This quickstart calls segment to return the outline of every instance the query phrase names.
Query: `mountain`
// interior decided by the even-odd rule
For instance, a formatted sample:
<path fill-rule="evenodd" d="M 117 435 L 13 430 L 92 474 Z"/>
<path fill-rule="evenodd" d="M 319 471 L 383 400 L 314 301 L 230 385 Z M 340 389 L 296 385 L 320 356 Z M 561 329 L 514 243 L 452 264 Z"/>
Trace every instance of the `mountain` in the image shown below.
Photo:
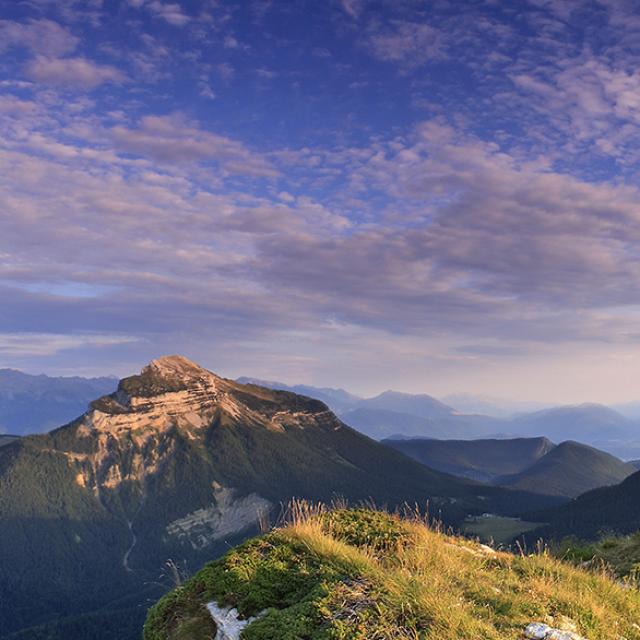
<path fill-rule="evenodd" d="M 191 570 L 257 530 L 257 522 L 277 515 L 280 505 L 294 496 L 328 502 L 337 494 L 350 501 L 373 500 L 379 504 L 427 504 L 449 524 L 457 524 L 469 513 L 493 512 L 511 514 L 550 505 L 549 499 L 475 484 L 434 471 L 347 427 L 322 403 L 307 397 L 224 379 L 177 355 L 154 360 L 137 375 L 121 380 L 116 392 L 96 400 L 82 417 L 48 434 L 21 438 L 0 448 L 0 627 L 6 633 L 49 623 L 49 627 L 19 638 L 65 638 L 79 624 L 75 617 L 83 614 L 87 623 L 99 629 L 106 612 L 111 612 L 110 625 L 116 624 L 117 611 L 139 616 L 141 604 L 164 589 L 157 578 L 169 558 Z"/>
<path fill-rule="evenodd" d="M 486 482 L 491 482 L 503 475 L 519 473 L 530 467 L 555 448 L 554 444 L 546 438 L 521 438 L 519 439 L 439 440 L 409 439 L 398 440 L 394 439 L 383 440 L 383 443 L 434 469 L 455 475 Z"/>
<path fill-rule="evenodd" d="M 640 426 L 636 422 L 605 406 L 596 404 L 583 404 L 574 406 L 563 406 L 518 416 L 510 421 L 509 426 L 510 432 L 522 436 L 532 436 L 543 435 L 555 441 L 574 440 L 583 442 L 609 450 L 618 443 L 622 447 L 640 438 Z"/>
<path fill-rule="evenodd" d="M 455 408 L 457 412 L 464 414 L 479 414 L 499 418 L 507 418 L 519 414 L 528 413 L 541 410 L 549 407 L 549 405 L 537 402 L 515 401 L 489 397 L 467 393 L 455 393 L 441 398 L 442 402 Z"/>
<path fill-rule="evenodd" d="M 280 382 L 247 377 L 240 377 L 235 380 L 242 384 L 251 384 L 277 390 L 282 390 L 287 391 L 319 400 L 325 403 L 336 413 L 341 413 L 354 407 L 363 399 L 358 396 L 339 388 L 318 387 L 300 384 L 291 386 Z"/>
<path fill-rule="evenodd" d="M 617 484 L 636 471 L 634 467 L 607 453 L 586 445 L 570 441 L 564 442 L 557 446 L 547 439 L 537 438 L 461 440 L 388 439 L 383 443 L 436 470 L 501 486 L 530 492 L 571 498 L 598 487 Z"/>
<path fill-rule="evenodd" d="M 445 640 L 501 640 L 521 638 L 628 640 L 640 640 L 640 601 L 636 590 L 600 571 L 592 572 L 543 554 L 499 552 L 477 542 L 437 532 L 418 519 L 409 520 L 365 509 L 316 512 L 298 508 L 290 524 L 228 551 L 224 557 L 209 563 L 184 585 L 167 595 L 151 609 L 144 627 L 144 640 L 239 638 L 258 640 L 336 639 L 383 640 L 417 638 Z"/>
<path fill-rule="evenodd" d="M 588 404 L 553 407 L 508 417 L 526 406 L 518 403 L 504 403 L 500 407 L 488 400 L 468 394 L 448 395 L 446 403 L 425 394 L 410 394 L 393 391 L 386 391 L 372 398 L 360 398 L 342 389 L 321 388 L 302 385 L 288 386 L 279 382 L 240 378 L 239 382 L 251 382 L 271 388 L 288 390 L 321 400 L 327 404 L 348 424 L 365 434 L 377 439 L 424 438 L 474 440 L 496 438 L 506 439 L 544 437 L 557 442 L 572 440 L 582 442 L 622 458 L 640 457 L 640 422 L 602 405 Z"/>
<path fill-rule="evenodd" d="M 640 420 L 640 402 L 633 401 L 625 403 L 613 405 L 611 408 L 628 418 L 635 420 Z"/>
<path fill-rule="evenodd" d="M 640 460 L 632 460 L 627 463 L 631 465 L 635 468 L 635 469 L 640 470 Z"/>
<path fill-rule="evenodd" d="M 0 369 L 0 433 L 9 433 L 19 435 L 43 432 L 67 422 L 85 411 L 91 401 L 97 397 L 112 392 L 118 383 L 115 378 L 50 377 L 45 375 L 30 375 L 10 369 Z"/>
<path fill-rule="evenodd" d="M 635 457 L 640 457 L 640 422 L 624 416 L 611 408 L 596 404 L 583 404 L 572 406 L 563 406 L 519 416 L 509 421 L 507 427 L 510 433 L 520 436 L 528 436 L 543 435 L 555 441 L 573 440 L 585 443 L 626 460 Z"/>
<path fill-rule="evenodd" d="M 381 440 L 386 438 L 397 439 L 417 438 L 438 439 L 473 439 L 490 436 L 496 437 L 502 435 L 501 422 L 495 419 L 484 416 L 470 415 L 456 415 L 428 418 L 411 414 L 381 409 L 372 409 L 358 408 L 341 414 L 341 420 L 370 437 Z"/>
<path fill-rule="evenodd" d="M 424 418 L 438 418 L 447 417 L 457 414 L 454 409 L 430 396 L 425 394 L 410 394 L 393 391 L 386 391 L 374 397 L 365 399 L 359 401 L 356 407 L 362 409 L 392 411 L 416 416 Z"/>
<path fill-rule="evenodd" d="M 241 377 L 236 380 L 242 384 L 252 384 L 278 390 L 284 390 L 303 395 L 323 401 L 334 411 L 341 414 L 356 409 L 379 410 L 411 415 L 424 418 L 433 418 L 454 415 L 456 410 L 426 394 L 411 394 L 394 391 L 386 391 L 374 397 L 368 398 L 362 398 L 342 389 L 308 386 L 310 385 L 287 385 L 281 382 L 245 377 Z"/>
<path fill-rule="evenodd" d="M 245 384 L 254 384 L 272 389 L 285 390 L 304 395 L 325 402 L 345 423 L 372 438 L 380 439 L 398 436 L 405 437 L 458 438 L 476 438 L 487 435 L 497 435 L 502 433 L 502 425 L 500 420 L 480 415 L 458 415 L 456 410 L 425 394 L 409 394 L 392 391 L 388 391 L 371 398 L 361 398 L 342 389 L 322 388 L 304 385 L 289 386 L 281 382 L 242 377 L 236 381 Z"/>
<path fill-rule="evenodd" d="M 358 408 L 341 414 L 341 418 L 345 423 L 370 437 L 380 440 L 387 437 L 391 434 L 401 434 L 406 437 L 417 436 L 432 438 L 447 438 L 450 434 L 442 420 L 437 420 L 400 412 L 387 410 Z"/>
<path fill-rule="evenodd" d="M 617 484 L 635 472 L 635 468 L 610 454 L 577 442 L 566 441 L 553 448 L 529 467 L 517 473 L 496 478 L 493 483 L 501 486 L 558 496 L 574 497 L 596 488 Z"/>
<path fill-rule="evenodd" d="M 530 539 L 533 542 L 541 537 L 558 540 L 569 535 L 583 539 L 596 539 L 605 533 L 629 534 L 640 530 L 640 472 L 635 472 L 619 484 L 590 491 L 561 507 L 528 514 L 528 518 L 534 521 L 549 523 L 548 525 L 533 532 Z"/>

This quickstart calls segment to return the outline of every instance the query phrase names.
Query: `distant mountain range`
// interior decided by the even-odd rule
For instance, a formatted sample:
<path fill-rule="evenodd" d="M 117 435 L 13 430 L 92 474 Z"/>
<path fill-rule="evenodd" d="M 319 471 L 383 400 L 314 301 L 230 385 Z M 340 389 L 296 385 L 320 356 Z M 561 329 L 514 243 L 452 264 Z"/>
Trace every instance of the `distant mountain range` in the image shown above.
<path fill-rule="evenodd" d="M 0 369 L 0 433 L 22 435 L 47 431 L 67 422 L 86 410 L 90 401 L 97 397 L 112 392 L 117 387 L 117 379 L 109 377 L 93 378 L 71 377 L 51 377 L 44 375 L 31 375 L 10 369 Z"/>
<path fill-rule="evenodd" d="M 318 387 L 300 384 L 291 386 L 275 381 L 262 380 L 257 378 L 241 377 L 235 380 L 241 384 L 252 384 L 278 390 L 282 390 L 314 398 L 324 402 L 335 412 L 339 413 L 350 409 L 358 404 L 363 399 L 358 396 L 350 393 L 342 389 Z"/>
<path fill-rule="evenodd" d="M 478 414 L 466 414 L 426 394 L 409 394 L 387 391 L 372 398 L 360 398 L 340 389 L 318 389 L 312 386 L 289 387 L 277 382 L 253 379 L 253 383 L 277 389 L 295 389 L 299 392 L 326 402 L 347 424 L 376 439 L 405 437 L 412 438 L 460 439 L 544 437 L 556 442 L 571 440 L 588 444 L 625 459 L 640 457 L 640 421 L 627 417 L 608 407 L 597 404 L 586 404 L 556 407 L 502 418 Z"/>
<path fill-rule="evenodd" d="M 308 385 L 287 385 L 280 382 L 240 377 L 237 382 L 293 392 L 325 402 L 344 422 L 375 439 L 395 437 L 452 439 L 507 438 L 544 436 L 555 442 L 574 440 L 594 446 L 625 459 L 640 458 L 640 420 L 628 417 L 602 405 L 592 404 L 558 407 L 507 417 L 466 412 L 425 394 L 411 394 L 387 391 L 371 398 L 363 398 L 339 388 L 321 388 Z M 43 432 L 69 421 L 84 411 L 92 399 L 113 391 L 118 380 L 109 377 L 97 378 L 33 376 L 13 370 L 0 370 L 0 433 L 20 435 Z M 449 400 L 459 399 L 465 409 L 482 407 L 471 395 L 449 396 Z M 496 413 L 496 409 L 487 404 L 485 408 Z"/>
<path fill-rule="evenodd" d="M 435 471 L 347 427 L 320 400 L 224 379 L 177 355 L 153 361 L 138 375 L 120 381 L 116 392 L 97 399 L 81 417 L 48 434 L 19 438 L 0 447 L 0 636 L 46 623 L 46 630 L 21 633 L 21 640 L 73 638 L 81 614 L 83 628 L 96 629 L 92 638 L 116 637 L 122 640 L 137 638 L 123 624 L 144 615 L 142 604 L 163 590 L 157 579 L 169 558 L 194 569 L 257 530 L 259 519 L 276 519 L 282 503 L 294 496 L 324 502 L 338 496 L 351 501 L 371 500 L 391 507 L 405 503 L 427 505 L 448 524 L 459 524 L 466 515 L 488 511 L 510 515 L 558 504 L 560 500 L 478 484 Z M 110 636 L 101 635 L 103 629 L 110 628 Z"/>
<path fill-rule="evenodd" d="M 572 498 L 594 488 L 617 484 L 635 472 L 636 468 L 603 451 L 576 442 L 566 441 L 557 446 L 545 438 L 521 438 L 510 440 L 476 440 L 472 441 L 407 439 L 399 440 L 383 440 L 384 443 L 434 469 L 460 476 L 488 482 L 495 485 L 548 495 L 554 495 Z"/>

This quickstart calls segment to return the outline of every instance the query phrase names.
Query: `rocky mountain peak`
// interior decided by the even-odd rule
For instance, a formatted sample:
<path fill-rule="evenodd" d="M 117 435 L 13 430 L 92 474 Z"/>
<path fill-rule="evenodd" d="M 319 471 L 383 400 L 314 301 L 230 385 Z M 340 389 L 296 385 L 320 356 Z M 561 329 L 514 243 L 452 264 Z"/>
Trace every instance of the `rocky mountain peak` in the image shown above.
<path fill-rule="evenodd" d="M 78 468 L 77 483 L 98 492 L 104 489 L 116 489 L 123 481 L 143 483 L 144 478 L 157 473 L 186 441 L 195 447 L 204 447 L 207 435 L 213 429 L 258 429 L 276 433 L 314 428 L 332 432 L 341 428 L 341 422 L 320 402 L 294 394 L 255 387 L 248 387 L 220 377 L 182 356 L 172 355 L 153 360 L 140 373 L 121 380 L 115 393 L 103 397 L 91 403 L 90 410 L 70 427 L 80 439 L 87 438 L 93 441 L 65 454 Z"/>
<path fill-rule="evenodd" d="M 178 355 L 169 355 L 153 360 L 142 369 L 141 373 L 121 380 L 118 387 L 117 400 L 124 404 L 130 405 L 133 398 L 148 398 L 181 391 L 198 389 L 203 392 L 215 396 L 220 388 L 225 386 L 223 379 L 188 359 Z"/>
<path fill-rule="evenodd" d="M 183 356 L 177 355 L 167 355 L 151 361 L 147 366 L 143 368 L 141 375 L 149 374 L 168 379 L 179 379 L 184 381 L 188 381 L 205 377 L 218 377 L 194 362 Z"/>

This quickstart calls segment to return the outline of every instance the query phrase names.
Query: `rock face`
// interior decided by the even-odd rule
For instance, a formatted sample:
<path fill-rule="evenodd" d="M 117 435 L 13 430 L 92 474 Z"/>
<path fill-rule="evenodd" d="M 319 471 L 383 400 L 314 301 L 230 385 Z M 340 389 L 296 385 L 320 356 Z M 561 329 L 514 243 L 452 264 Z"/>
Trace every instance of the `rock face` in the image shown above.
<path fill-rule="evenodd" d="M 215 503 L 208 507 L 199 509 L 187 515 L 168 524 L 166 530 L 169 535 L 188 542 L 195 549 L 203 549 L 209 545 L 212 540 L 218 540 L 234 534 L 255 524 L 258 515 L 269 513 L 273 506 L 271 502 L 254 493 L 247 496 L 237 497 L 234 490 L 228 489 L 219 486 L 214 488 L 214 495 Z"/>

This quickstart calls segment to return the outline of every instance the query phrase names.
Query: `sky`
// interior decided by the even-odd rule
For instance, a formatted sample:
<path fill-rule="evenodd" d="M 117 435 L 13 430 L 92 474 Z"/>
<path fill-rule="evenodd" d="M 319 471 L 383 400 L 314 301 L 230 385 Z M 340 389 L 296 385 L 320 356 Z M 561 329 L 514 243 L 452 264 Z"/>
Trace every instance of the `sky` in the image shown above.
<path fill-rule="evenodd" d="M 515 400 L 623 402 L 640 399 L 640 7 L 624 0 L 322 0 L 0 0 L 0 366 L 64 375 L 130 374 L 159 354 L 180 353 L 229 378 L 241 375 L 344 388 L 367 395 L 391 388 L 440 396 L 463 392 Z"/>

